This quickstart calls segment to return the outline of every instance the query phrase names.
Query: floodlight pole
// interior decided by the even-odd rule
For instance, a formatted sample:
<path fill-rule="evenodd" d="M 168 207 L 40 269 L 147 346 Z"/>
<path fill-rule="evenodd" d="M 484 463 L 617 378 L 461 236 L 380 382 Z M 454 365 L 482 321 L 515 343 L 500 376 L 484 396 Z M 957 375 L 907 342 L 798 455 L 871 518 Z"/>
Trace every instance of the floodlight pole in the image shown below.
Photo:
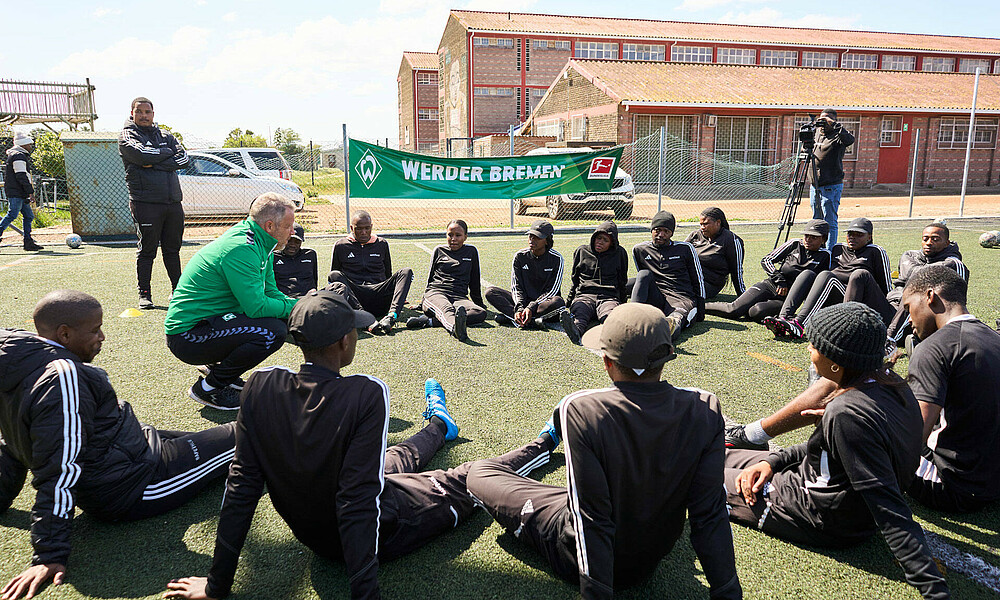
<path fill-rule="evenodd" d="M 660 131 L 658 165 L 657 190 L 658 191 L 657 212 L 662 211 L 662 191 L 663 169 L 663 160 L 665 141 L 665 126 L 661 126 Z"/>
<path fill-rule="evenodd" d="M 509 138 L 509 156 L 514 156 L 514 143 L 513 139 L 514 125 L 510 124 L 508 132 Z M 514 203 L 514 199 L 512 196 L 509 200 L 510 229 L 514 229 L 514 218 L 515 214 Z"/>
<path fill-rule="evenodd" d="M 909 203 L 909 207 L 908 218 L 912 218 L 912 214 L 914 198 L 914 190 L 917 168 L 917 158 L 920 136 L 920 130 L 919 128 L 915 130 L 914 148 L 911 172 L 911 179 Z"/>
<path fill-rule="evenodd" d="M 964 208 L 968 177 L 970 160 L 974 134 L 974 125 L 976 108 L 978 93 L 978 87 L 981 68 L 977 67 L 975 73 L 972 109 L 971 109 L 966 152 L 961 195 L 959 213 L 959 217 L 964 216 Z"/>
<path fill-rule="evenodd" d="M 345 197 L 345 223 L 346 231 L 350 233 L 350 206 L 349 183 L 349 173 L 350 169 L 349 158 L 349 148 L 346 124 L 343 124 L 343 146 L 344 166 L 343 171 L 344 175 Z"/>

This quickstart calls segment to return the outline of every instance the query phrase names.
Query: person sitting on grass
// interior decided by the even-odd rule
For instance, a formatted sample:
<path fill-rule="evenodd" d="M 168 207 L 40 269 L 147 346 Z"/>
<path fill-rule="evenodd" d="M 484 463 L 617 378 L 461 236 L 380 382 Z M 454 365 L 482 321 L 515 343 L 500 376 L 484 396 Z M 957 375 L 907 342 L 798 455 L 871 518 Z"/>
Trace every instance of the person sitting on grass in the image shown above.
<path fill-rule="evenodd" d="M 730 303 L 718 302 L 706 302 L 705 313 L 732 319 L 748 318 L 758 322 L 769 316 L 777 315 L 789 291 L 790 286 L 803 271 L 810 271 L 817 274 L 830 269 L 830 252 L 824 248 L 829 226 L 824 220 L 814 219 L 806 223 L 801 240 L 790 240 L 764 257 L 761 262 L 768 278 L 752 286 Z"/>
<path fill-rule="evenodd" d="M 876 310 L 852 301 L 817 311 L 806 326 L 811 360 L 829 390 L 820 408 L 807 409 L 805 416 L 818 420 L 815 430 L 806 443 L 775 451 L 734 449 L 725 451 L 725 481 L 730 520 L 797 544 L 837 547 L 860 543 L 879 530 L 903 570 L 906 581 L 918 589 L 925 599 L 947 599 L 951 594 L 903 497 L 920 461 L 922 420 L 918 403 L 904 381 L 884 365 L 885 326 Z"/>
<path fill-rule="evenodd" d="M 276 285 L 280 291 L 290 297 L 297 298 L 302 296 L 309 291 L 318 287 L 317 255 L 314 249 L 302 247 L 304 239 L 304 228 L 299 225 L 295 225 L 292 233 L 283 249 L 274 251 L 274 269 Z"/>
<path fill-rule="evenodd" d="M 736 296 L 742 295 L 746 290 L 743 278 L 744 244 L 742 239 L 731 231 L 724 212 L 719 207 L 708 207 L 701 212 L 699 219 L 700 228 L 687 236 L 686 242 L 693 245 L 698 254 L 705 285 L 706 299 L 713 299 L 725 286 L 727 277 L 731 279 Z"/>
<path fill-rule="evenodd" d="M 826 306 L 843 301 L 847 286 L 860 278 L 873 278 L 883 296 L 888 293 L 891 286 L 888 257 L 884 249 L 873 243 L 873 225 L 869 219 L 861 217 L 852 220 L 847 230 L 847 244 L 837 243 L 831 251 L 831 262 L 832 270 L 819 272 L 805 271 L 798 276 L 790 288 L 777 317 L 765 317 L 763 323 L 778 339 L 803 339 L 805 326 L 813 312 Z"/>
<path fill-rule="evenodd" d="M 588 331 L 583 344 L 603 352 L 603 365 L 614 385 L 607 389 L 578 391 L 562 398 L 540 436 L 553 448 L 564 439 L 568 486 L 556 487 L 527 479 L 511 467 L 493 459 L 474 462 L 467 478 L 468 492 L 505 528 L 541 554 L 559 577 L 578 585 L 583 599 L 612 598 L 615 592 L 649 577 L 664 556 L 670 552 L 689 521 L 691 542 L 710 586 L 712 599 L 742 599 L 742 590 L 736 570 L 731 528 L 727 520 L 723 482 L 723 419 L 717 398 L 709 392 L 675 387 L 660 379 L 664 365 L 672 354 L 671 330 L 659 309 L 632 302 L 614 309 L 603 324 Z"/>
<path fill-rule="evenodd" d="M 588 244 L 581 245 L 574 252 L 571 278 L 572 284 L 567 300 L 570 309 L 561 316 L 562 326 L 573 344 L 580 344 L 582 335 L 593 321 L 603 322 L 613 309 L 627 301 L 628 253 L 619 243 L 617 225 L 611 221 L 606 221 L 597 226 Z"/>
<path fill-rule="evenodd" d="M 676 224 L 675 216 L 667 211 L 660 211 L 654 215 L 651 225 L 651 241 L 639 243 L 633 247 L 632 254 L 638 274 L 627 283 L 632 302 L 650 304 L 660 309 L 666 317 L 673 335 L 700 317 L 704 309 L 705 289 L 700 260 L 694 247 L 688 242 L 671 242 Z"/>
<path fill-rule="evenodd" d="M 423 296 L 421 308 L 426 314 L 409 318 L 406 324 L 408 328 L 423 328 L 438 322 L 447 332 L 461 341 L 467 341 L 467 325 L 480 323 L 486 320 L 487 315 L 481 289 L 480 265 L 478 251 L 474 246 L 466 244 L 469 228 L 464 220 L 458 219 L 450 221 L 446 229 L 447 244 L 434 247 L 427 287 Z"/>
<path fill-rule="evenodd" d="M 129 521 L 160 515 L 189 501 L 211 481 L 225 474 L 234 452 L 235 426 L 231 423 L 195 433 L 157 430 L 138 421 L 128 403 L 118 398 L 105 371 L 90 364 L 101 350 L 104 339 L 102 306 L 96 298 L 75 290 L 56 290 L 43 297 L 34 307 L 33 318 L 37 334 L 13 329 L 0 329 L 0 455 L 0 513 L 5 512 L 20 492 L 30 469 L 35 493 L 31 522 L 32 566 L 8 582 L 0 591 L 4 600 L 13 600 L 24 594 L 32 598 L 47 581 L 59 586 L 66 577 L 75 507 L 98 519 L 108 521 Z"/>
<path fill-rule="evenodd" d="M 357 330 L 373 322 L 371 314 L 352 310 L 340 294 L 324 290 L 308 293 L 292 310 L 288 327 L 305 360 L 297 373 L 281 367 L 257 370 L 247 381 L 237 422 L 236 455 L 229 475 L 217 530 L 215 550 L 208 577 L 187 577 L 170 581 L 165 598 L 222 598 L 230 593 L 244 543 L 265 486 L 275 509 L 302 543 L 321 557 L 345 563 L 352 598 L 379 598 L 378 564 L 416 550 L 435 537 L 454 528 L 477 509 L 465 486 L 471 462 L 449 470 L 421 471 L 446 442 L 456 440 L 459 428 L 447 409 L 443 387 L 434 378 L 425 381 L 428 425 L 408 439 L 387 449 L 390 391 L 382 380 L 365 374 L 345 375 L 342 370 L 353 362 L 358 340 Z M 495 459 L 510 469 L 528 471 L 548 462 L 550 450 L 543 439 Z"/>
<path fill-rule="evenodd" d="M 566 303 L 560 295 L 564 261 L 562 255 L 553 249 L 553 226 L 546 220 L 536 220 L 528 231 L 528 247 L 515 253 L 512 265 L 510 291 L 496 286 L 489 287 L 485 292 L 486 300 L 497 310 L 496 319 L 498 323 L 513 325 L 520 329 L 544 326 L 545 321 L 557 319 L 565 310 Z"/>

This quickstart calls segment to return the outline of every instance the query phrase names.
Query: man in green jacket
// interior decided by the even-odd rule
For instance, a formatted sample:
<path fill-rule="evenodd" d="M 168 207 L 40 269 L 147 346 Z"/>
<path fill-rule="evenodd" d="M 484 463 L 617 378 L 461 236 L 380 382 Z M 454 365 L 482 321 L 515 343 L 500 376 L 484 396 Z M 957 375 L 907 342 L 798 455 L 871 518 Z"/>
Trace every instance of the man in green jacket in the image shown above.
<path fill-rule="evenodd" d="M 168 347 L 175 356 L 188 364 L 208 366 L 208 373 L 191 387 L 189 395 L 194 401 L 223 410 L 238 410 L 243 372 L 256 366 L 281 347 L 287 335 L 287 318 L 296 300 L 277 290 L 273 268 L 273 251 L 284 247 L 294 227 L 294 203 L 279 194 L 266 192 L 253 201 L 248 219 L 235 225 L 195 254 L 185 267 L 168 307 L 165 326 Z"/>

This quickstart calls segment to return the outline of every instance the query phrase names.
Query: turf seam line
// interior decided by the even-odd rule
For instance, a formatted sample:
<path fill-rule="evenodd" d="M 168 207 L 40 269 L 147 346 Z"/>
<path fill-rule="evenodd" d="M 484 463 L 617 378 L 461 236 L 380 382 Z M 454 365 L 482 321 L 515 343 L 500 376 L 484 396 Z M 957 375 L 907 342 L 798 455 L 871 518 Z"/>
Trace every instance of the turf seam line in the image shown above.
<path fill-rule="evenodd" d="M 988 563 L 982 559 L 969 553 L 962 551 L 947 543 L 938 535 L 925 529 L 924 534 L 933 556 L 939 559 L 948 569 L 961 573 L 981 585 L 995 592 L 1000 592 L 1000 569 Z"/>

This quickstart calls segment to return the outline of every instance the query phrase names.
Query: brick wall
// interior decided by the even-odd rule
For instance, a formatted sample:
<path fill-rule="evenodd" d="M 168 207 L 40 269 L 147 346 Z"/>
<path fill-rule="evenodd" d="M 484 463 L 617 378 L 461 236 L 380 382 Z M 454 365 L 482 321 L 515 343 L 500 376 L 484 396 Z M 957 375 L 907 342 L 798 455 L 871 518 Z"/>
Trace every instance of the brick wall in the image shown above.
<path fill-rule="evenodd" d="M 526 85 L 543 86 L 548 87 L 566 64 L 571 55 L 569 50 L 530 48 L 530 42 L 527 49 L 528 57 L 528 69 L 525 75 Z M 530 38 L 536 41 L 543 38 Z"/>
<path fill-rule="evenodd" d="M 398 73 L 397 80 L 398 104 L 398 147 L 405 151 L 414 151 L 416 147 L 417 132 L 415 127 L 416 117 L 415 108 L 413 100 L 413 71 L 408 61 L 403 57 Z M 409 134 L 408 139 L 406 134 L 408 130 Z"/>
<path fill-rule="evenodd" d="M 471 93 L 468 83 L 468 72 L 467 31 L 458 21 L 454 15 L 450 15 L 441 40 L 438 51 L 440 61 L 439 78 L 439 116 L 440 120 L 439 137 L 443 149 L 447 137 L 469 137 L 468 109 Z"/>

